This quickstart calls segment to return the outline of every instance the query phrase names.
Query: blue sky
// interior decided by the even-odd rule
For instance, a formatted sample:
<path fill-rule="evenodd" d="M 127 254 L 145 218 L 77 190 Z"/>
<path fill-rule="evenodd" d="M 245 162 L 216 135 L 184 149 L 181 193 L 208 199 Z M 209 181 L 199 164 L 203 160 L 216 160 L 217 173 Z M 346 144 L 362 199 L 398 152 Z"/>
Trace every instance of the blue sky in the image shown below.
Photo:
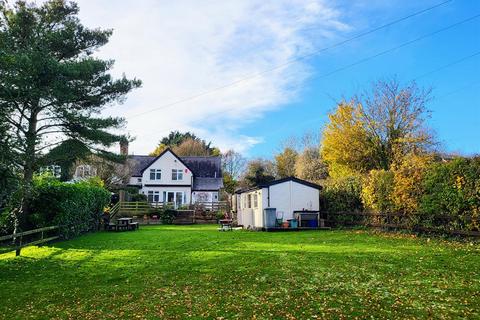
<path fill-rule="evenodd" d="M 291 135 L 299 136 L 306 131 L 316 132 L 321 129 L 327 120 L 327 113 L 335 106 L 334 102 L 368 88 L 371 82 L 377 79 L 395 76 L 401 81 L 407 82 L 432 71 L 480 51 L 480 19 L 469 22 L 375 59 L 321 79 L 321 75 L 350 64 L 356 61 L 456 22 L 480 13 L 480 1 L 455 1 L 450 4 L 370 35 L 316 57 L 308 61 L 314 71 L 297 100 L 276 111 L 270 112 L 268 116 L 244 128 L 248 132 L 255 135 L 263 136 L 268 143 L 257 144 L 250 151 L 254 156 L 270 157 L 282 140 Z M 436 132 L 445 150 L 465 154 L 480 153 L 480 99 L 478 93 L 480 89 L 480 54 L 416 80 L 420 86 L 431 87 L 433 99 L 428 106 L 432 113 L 429 124 Z M 410 1 L 416 5 L 405 5 L 404 1 L 393 1 L 388 5 L 371 8 L 360 8 L 358 12 L 351 12 L 353 26 L 358 23 L 358 29 L 363 30 L 363 25 L 367 19 L 370 26 L 382 25 L 390 21 L 438 2 L 432 1 Z"/>
<path fill-rule="evenodd" d="M 97 53 L 101 57 L 116 59 L 114 74 L 141 78 L 144 86 L 130 94 L 123 105 L 110 107 L 105 113 L 127 117 L 128 124 L 125 130 L 136 138 L 129 149 L 136 154 L 145 154 L 152 150 L 160 139 L 171 130 L 192 131 L 224 150 L 232 148 L 250 157 L 272 157 L 285 139 L 308 132 L 319 132 L 337 101 L 368 89 L 373 80 L 396 76 L 402 83 L 480 51 L 480 18 L 473 20 L 366 62 L 325 77 L 325 74 L 480 13 L 480 0 L 454 0 L 433 10 L 306 59 L 299 58 L 364 32 L 444 1 L 440 0 L 409 1 L 357 0 L 328 1 L 324 0 L 278 0 L 274 1 L 252 0 L 233 1 L 213 0 L 201 2 L 194 0 L 171 1 L 139 0 L 134 2 L 127 0 L 107 1 L 79 0 L 81 20 L 90 27 L 113 28 L 114 32 L 111 42 Z M 480 119 L 479 98 L 475 93 L 480 90 L 480 54 L 457 64 L 418 79 L 418 85 L 432 88 L 434 98 L 427 107 L 433 112 L 428 124 L 436 131 L 445 151 L 466 154 L 480 153 Z"/>

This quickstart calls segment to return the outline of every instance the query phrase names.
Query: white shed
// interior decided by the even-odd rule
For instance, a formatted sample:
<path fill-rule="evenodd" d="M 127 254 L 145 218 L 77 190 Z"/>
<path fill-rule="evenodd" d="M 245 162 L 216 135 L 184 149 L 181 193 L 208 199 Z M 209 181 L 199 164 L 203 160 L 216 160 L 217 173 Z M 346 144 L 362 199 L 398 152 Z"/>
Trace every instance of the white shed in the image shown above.
<path fill-rule="evenodd" d="M 244 228 L 266 228 L 266 223 L 264 213 L 264 208 L 275 208 L 277 218 L 281 218 L 285 221 L 294 218 L 294 212 L 318 212 L 320 209 L 319 201 L 320 191 L 322 187 L 313 183 L 293 177 L 281 179 L 256 187 L 237 191 L 235 197 L 236 208 L 238 224 L 244 226 Z"/>

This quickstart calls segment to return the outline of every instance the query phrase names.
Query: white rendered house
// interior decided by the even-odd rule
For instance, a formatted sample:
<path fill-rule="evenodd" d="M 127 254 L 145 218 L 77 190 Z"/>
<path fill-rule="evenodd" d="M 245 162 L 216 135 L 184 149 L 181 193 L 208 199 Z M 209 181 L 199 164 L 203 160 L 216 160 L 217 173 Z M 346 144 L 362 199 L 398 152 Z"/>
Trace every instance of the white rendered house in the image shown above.
<path fill-rule="evenodd" d="M 175 207 L 197 203 L 214 202 L 219 202 L 219 192 L 223 185 L 223 181 L 221 169 L 221 161 L 220 157 L 178 157 L 171 149 L 167 149 L 158 156 L 129 156 L 128 160 L 132 166 L 132 176 L 130 177 L 129 186 L 133 186 L 139 188 L 139 193 L 145 194 L 150 203 L 157 203 L 161 202 L 174 203 Z"/>

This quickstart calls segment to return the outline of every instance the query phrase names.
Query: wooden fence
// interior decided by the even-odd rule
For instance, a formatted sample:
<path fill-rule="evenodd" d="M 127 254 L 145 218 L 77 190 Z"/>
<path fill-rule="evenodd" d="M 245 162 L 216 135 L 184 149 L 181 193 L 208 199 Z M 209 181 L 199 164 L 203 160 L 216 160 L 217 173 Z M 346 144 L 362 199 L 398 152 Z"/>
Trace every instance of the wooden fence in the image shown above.
<path fill-rule="evenodd" d="M 4 236 L 0 236 L 0 243 L 5 242 L 9 240 L 10 244 L 4 246 L 2 251 L 6 252 L 16 250 L 16 256 L 19 256 L 21 252 L 21 249 L 27 246 L 36 245 L 52 241 L 59 238 L 58 231 L 61 226 L 51 226 L 47 227 L 31 230 L 18 233 Z M 57 234 L 53 235 L 47 235 L 50 233 L 56 229 Z M 24 238 L 34 238 L 32 239 L 27 239 L 33 241 L 24 241 Z M 33 236 L 39 234 L 38 238 Z"/>
<path fill-rule="evenodd" d="M 412 221 L 412 216 L 399 213 L 387 213 L 351 212 L 340 212 L 338 213 L 324 213 L 322 214 L 329 226 L 344 226 L 348 227 L 357 226 L 364 226 L 368 227 L 389 229 L 408 230 L 416 232 L 423 232 L 445 234 L 457 236 L 461 236 L 480 237 L 480 231 L 470 230 L 459 230 L 454 228 L 449 224 L 455 219 L 450 216 L 441 214 L 430 217 L 429 226 L 423 226 Z"/>
<path fill-rule="evenodd" d="M 118 215 L 127 216 L 137 216 L 150 215 L 156 213 L 160 209 L 167 207 L 174 208 L 174 203 L 168 203 L 158 202 L 154 203 L 142 202 L 123 202 L 119 202 L 110 208 L 110 217 L 111 219 Z M 228 202 L 224 201 L 218 202 L 198 202 L 194 204 L 184 206 L 183 209 L 199 211 L 211 211 L 209 212 L 227 211 L 229 210 L 229 206 Z"/>

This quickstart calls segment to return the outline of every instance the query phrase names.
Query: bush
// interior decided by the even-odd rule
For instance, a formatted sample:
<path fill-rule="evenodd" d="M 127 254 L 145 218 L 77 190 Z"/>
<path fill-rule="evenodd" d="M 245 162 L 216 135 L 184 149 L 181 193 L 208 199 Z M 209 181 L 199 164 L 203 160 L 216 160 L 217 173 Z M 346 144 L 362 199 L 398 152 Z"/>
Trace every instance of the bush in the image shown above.
<path fill-rule="evenodd" d="M 172 224 L 177 215 L 177 211 L 173 209 L 169 208 L 167 208 L 165 209 L 160 211 L 159 215 L 161 223 L 164 224 Z"/>
<path fill-rule="evenodd" d="M 394 177 L 392 171 L 378 170 L 371 170 L 370 172 L 363 181 L 362 190 L 362 200 L 365 208 L 371 212 L 380 213 L 394 212 L 394 208 L 392 200 L 392 195 L 394 187 Z"/>
<path fill-rule="evenodd" d="M 323 210 L 330 213 L 347 212 L 358 212 L 363 210 L 363 207 L 361 199 L 361 182 L 359 177 L 353 176 L 348 177 L 333 179 L 327 181 L 321 194 L 321 206 Z"/>
<path fill-rule="evenodd" d="M 137 193 L 135 194 L 131 194 L 129 195 L 130 199 L 130 201 L 135 202 L 146 202 L 147 200 L 147 196 L 143 194 Z"/>
<path fill-rule="evenodd" d="M 445 228 L 451 230 L 463 230 L 467 231 L 480 229 L 480 158 L 467 159 L 459 158 L 449 162 L 443 163 L 436 163 L 427 170 L 423 184 L 424 194 L 421 198 L 419 209 L 419 224 L 426 226 L 438 226 L 440 223 Z"/>
<path fill-rule="evenodd" d="M 34 183 L 34 197 L 32 205 L 34 209 L 33 213 L 28 217 L 27 224 L 27 229 L 31 229 L 54 225 L 62 225 L 60 235 L 64 238 L 70 238 L 85 232 L 97 229 L 99 221 L 104 209 L 110 203 L 110 193 L 103 187 L 103 183 L 98 179 L 93 179 L 77 183 L 69 183 L 61 182 L 50 176 L 46 175 L 42 175 L 35 178 Z"/>

